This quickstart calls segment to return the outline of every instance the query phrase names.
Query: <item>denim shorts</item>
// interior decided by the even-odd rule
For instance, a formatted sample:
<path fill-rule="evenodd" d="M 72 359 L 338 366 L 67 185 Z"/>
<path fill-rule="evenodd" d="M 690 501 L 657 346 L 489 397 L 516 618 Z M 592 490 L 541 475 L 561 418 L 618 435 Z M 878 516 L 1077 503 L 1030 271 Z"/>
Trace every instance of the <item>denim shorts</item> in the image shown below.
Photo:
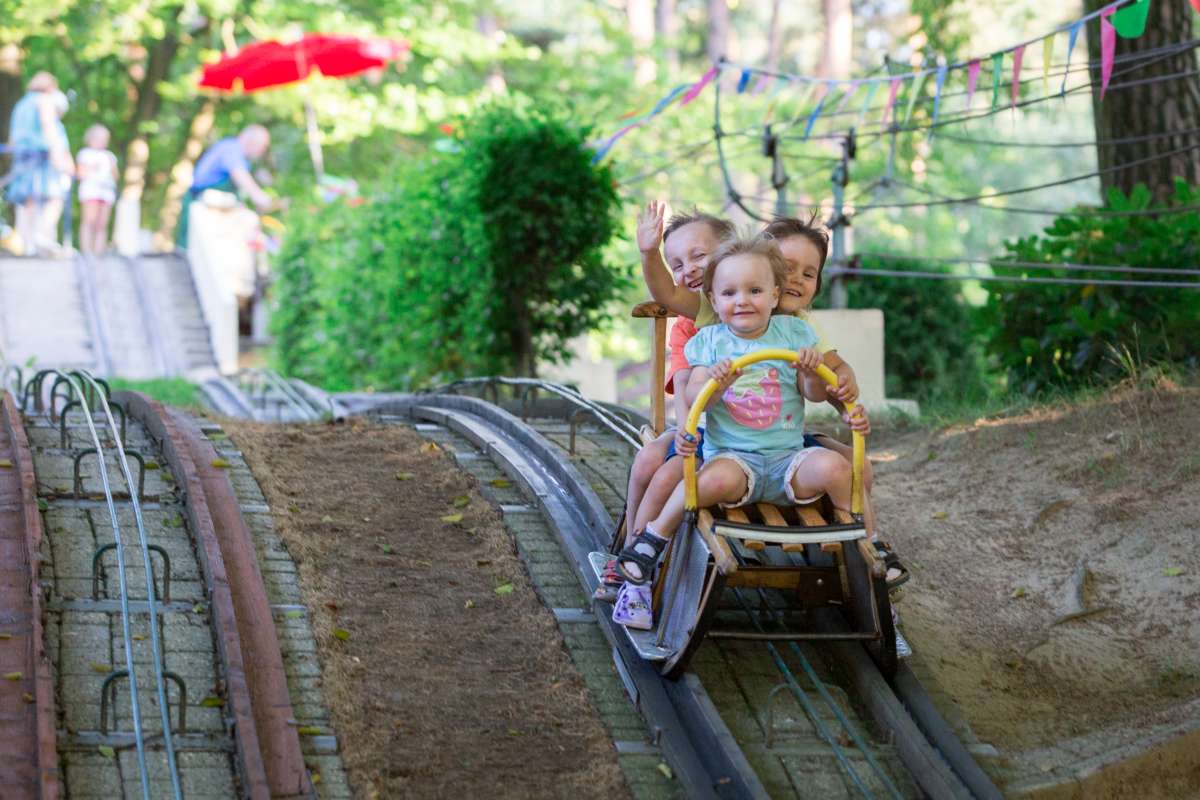
<path fill-rule="evenodd" d="M 702 450 L 704 435 L 704 427 L 697 427 L 697 451 L 696 455 L 699 463 L 703 463 L 703 454 Z M 670 442 L 664 461 L 669 460 L 677 455 L 674 436 Z M 676 430 L 674 427 L 667 430 Z"/>
<path fill-rule="evenodd" d="M 746 493 L 736 502 L 722 503 L 722 507 L 731 508 L 752 503 L 762 502 L 778 505 L 793 505 L 809 503 L 819 499 L 822 495 L 805 498 L 796 498 L 790 481 L 799 467 L 811 453 L 824 449 L 818 446 L 807 446 L 797 451 L 786 451 L 763 454 L 753 452 L 726 450 L 713 453 L 706 462 L 711 464 L 721 459 L 731 460 L 741 468 L 747 479 Z"/>

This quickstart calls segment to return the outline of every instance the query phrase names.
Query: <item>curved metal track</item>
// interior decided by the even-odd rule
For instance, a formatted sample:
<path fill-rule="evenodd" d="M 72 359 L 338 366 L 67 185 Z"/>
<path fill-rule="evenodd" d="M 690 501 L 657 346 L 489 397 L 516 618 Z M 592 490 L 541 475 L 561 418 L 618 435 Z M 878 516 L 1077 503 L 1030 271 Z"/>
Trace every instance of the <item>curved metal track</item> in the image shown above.
<path fill-rule="evenodd" d="M 601 434 L 628 445 L 626 436 L 614 436 L 613 428 L 628 422 L 588 401 L 580 402 L 566 392 L 553 392 L 567 401 L 557 423 L 571 422 L 571 445 L 554 441 L 492 403 L 471 397 L 441 395 L 379 397 L 370 413 L 405 415 L 412 419 L 438 423 L 466 437 L 537 498 L 575 562 L 578 577 L 588 592 L 595 588 L 595 578 L 586 561 L 587 551 L 606 548 L 614 529 L 613 519 L 592 486 L 598 483 L 604 494 L 622 495 L 611 477 L 582 460 L 591 477 L 585 480 L 570 459 L 577 432 L 576 412 L 583 408 L 600 422 Z M 897 754 L 923 795 L 935 798 L 999 798 L 1000 794 L 936 710 L 912 672 L 903 667 L 893 684 L 888 684 L 860 645 L 841 643 L 826 649 L 850 677 L 856 694 L 888 738 L 895 740 Z M 711 765 L 719 763 L 740 776 L 735 796 L 759 796 L 766 791 L 731 735 L 719 718 L 707 720 L 708 731 L 698 734 L 694 723 L 678 733 L 664 753 L 688 788 L 689 796 L 714 785 Z M 625 636 L 608 621 L 607 606 L 596 604 L 596 616 L 621 659 L 620 668 L 633 675 L 637 698 L 650 726 L 670 730 L 670 721 L 696 716 L 700 708 L 712 705 L 694 674 L 679 682 L 666 681 L 631 652 Z M 822 731 L 831 760 L 842 764 L 843 778 L 862 796 L 901 797 L 912 791 L 892 783 L 885 769 L 872 761 L 868 745 L 853 723 L 843 715 L 799 647 L 792 644 L 793 656 L 829 707 L 842 730 L 873 769 L 869 782 L 848 763 L 835 733 Z M 778 649 L 769 653 L 788 687 L 820 731 L 822 712 L 811 705 Z M 521 397 L 520 409 L 544 415 L 551 404 L 539 404 L 535 410 Z M 496 386 L 503 382 L 488 378 L 454 388 Z M 647 703 L 645 697 L 666 696 L 671 705 Z M 666 713 L 667 725 L 655 718 Z M 831 617 L 824 624 L 838 625 Z M 500 400 L 493 389 L 491 399 Z"/>
<path fill-rule="evenodd" d="M 168 410 L 138 393 L 120 393 L 110 402 L 105 384 L 87 374 L 46 371 L 35 376 L 22 394 L 37 435 L 42 485 L 50 485 L 74 456 L 76 476 L 73 499 L 49 488 L 48 501 L 37 499 L 36 489 L 22 500 L 27 525 L 40 521 L 39 508 L 57 514 L 55 557 L 53 584 L 82 581 L 72 567 L 93 546 L 87 518 L 107 507 L 115 542 L 100 548 L 92 559 L 92 600 L 55 593 L 50 604 L 56 631 L 72 624 L 76 640 L 88 617 L 118 614 L 126 668 L 108 673 L 97 699 L 87 674 L 100 666 L 79 672 L 78 662 L 110 648 L 107 622 L 98 630 L 104 642 L 64 653 L 63 635 L 50 654 L 61 664 L 67 731 L 58 733 L 58 747 L 75 752 L 111 754 L 99 774 L 117 782 L 95 791 L 182 798 L 185 783 L 193 797 L 239 796 L 263 800 L 275 797 L 315 798 L 300 745 L 271 609 L 253 545 L 230 481 L 213 449 L 190 418 Z M 200 704 L 201 730 L 186 727 L 187 694 L 183 677 L 167 670 L 160 625 L 186 652 L 172 651 L 190 680 L 212 685 L 219 715 L 207 701 Z M 55 773 L 55 760 L 44 757 L 29 761 L 41 770 L 42 790 L 18 796 L 47 798 L 82 790 L 78 775 Z M 117 678 L 128 678 L 132 733 L 107 728 L 108 693 Z M 143 502 L 146 456 L 126 449 L 125 435 L 133 435 L 170 467 L 171 475 L 156 479 L 157 495 Z M 37 486 L 31 459 L 20 456 L 24 422 L 5 394 L 7 436 L 0 440 L 18 444 L 12 462 L 31 486 Z M 161 728 L 144 732 L 137 674 L 152 667 Z M 99 599 L 96 568 L 107 549 L 116 551 L 120 601 Z M 104 501 L 99 506 L 82 492 L 78 461 L 90 453 L 96 454 Z M 170 602 L 172 561 L 198 572 L 190 600 Z M 141 551 L 146 599 L 131 599 L 125 573 L 133 568 L 123 554 L 131 544 Z M 49 753 L 54 754 L 52 681 L 47 692 L 30 692 L 30 709 L 50 718 Z M 212 764 L 193 760 L 201 754 L 212 754 L 227 772 L 228 790 L 194 781 L 212 781 Z M 129 491 L 119 495 L 110 486 L 106 453 L 111 448 Z M 179 685 L 180 704 L 175 726 L 169 717 L 165 677 Z M 137 779 L 121 777 L 122 750 L 137 747 Z M 79 416 L 83 417 L 93 449 L 75 452 Z M 166 769 L 155 778 L 146 758 L 151 749 L 163 753 Z M 188 766 L 176 758 L 177 749 L 189 750 L 198 773 L 185 782 Z M 86 706 L 99 700 L 99 730 L 68 721 L 96 718 Z M 13 547 L 0 548 L 5 572 L 18 567 Z M 160 522 L 149 542 L 144 507 Z M 84 540 L 77 542 L 68 518 L 83 520 Z M 135 642 L 149 638 L 149 652 L 135 658 Z M 210 623 L 212 644 L 203 645 L 205 612 Z M 57 409 L 61 386 L 67 388 L 67 406 Z M 106 425 L 102 438 L 92 418 L 96 413 Z M 138 531 L 122 532 L 130 513 Z M 129 458 L 142 466 L 135 484 Z M 172 506 L 184 512 L 183 522 L 165 510 Z M 73 406 L 76 425 L 68 432 L 67 416 Z M 160 573 L 151 562 L 152 552 L 162 557 Z M 0 794 L 8 798 L 11 784 L 5 779 Z M 6 731 L 0 745 L 9 748 L 13 740 Z M 189 633 L 200 624 L 200 643 Z M 45 386 L 54 377 L 47 405 Z M 161 577 L 163 601 L 158 599 L 157 582 Z M 135 634 L 134 621 L 149 634 Z M 27 637 L 40 646 L 41 633 Z M 182 491 L 173 496 L 170 480 Z"/>

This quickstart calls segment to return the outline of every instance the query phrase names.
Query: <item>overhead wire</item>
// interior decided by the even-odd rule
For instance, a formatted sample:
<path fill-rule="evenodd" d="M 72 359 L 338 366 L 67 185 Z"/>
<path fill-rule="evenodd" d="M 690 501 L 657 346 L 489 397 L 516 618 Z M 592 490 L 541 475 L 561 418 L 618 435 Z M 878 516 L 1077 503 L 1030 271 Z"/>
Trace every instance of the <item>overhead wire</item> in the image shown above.
<path fill-rule="evenodd" d="M 866 269 L 851 267 L 831 271 L 831 274 L 857 276 L 896 277 L 920 279 L 1022 283 L 1056 285 L 1083 285 L 1200 290 L 1200 282 L 1164 281 L 1150 281 L 1030 276 L 1012 276 L 946 273 L 923 271 L 911 271 Z"/>
<path fill-rule="evenodd" d="M 1066 262 L 1062 263 L 1022 261 L 1010 261 L 999 258 L 908 256 L 890 253 L 859 252 L 857 257 L 891 261 L 912 261 L 951 264 L 986 264 L 996 268 L 1040 269 L 1059 269 L 1069 271 L 1083 271 L 1152 274 L 1200 276 L 1200 268 L 1146 267 L 1107 265 L 1092 265 Z"/>

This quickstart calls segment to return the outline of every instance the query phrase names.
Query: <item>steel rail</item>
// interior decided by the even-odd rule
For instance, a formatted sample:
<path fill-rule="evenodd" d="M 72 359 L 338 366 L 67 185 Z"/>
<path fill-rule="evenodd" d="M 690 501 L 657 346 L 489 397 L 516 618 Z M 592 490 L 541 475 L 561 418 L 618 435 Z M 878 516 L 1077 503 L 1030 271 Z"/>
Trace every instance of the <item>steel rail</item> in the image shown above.
<path fill-rule="evenodd" d="M 304 398 L 277 373 L 272 370 L 257 368 L 243 369 L 238 378 L 249 378 L 254 388 L 266 387 L 260 395 L 260 399 L 264 406 L 264 413 L 267 396 L 267 390 L 273 389 L 283 396 L 285 402 L 277 405 L 289 405 L 302 420 L 313 420 L 319 417 L 305 401 Z"/>
<path fill-rule="evenodd" d="M 81 372 L 82 376 L 92 387 L 99 399 L 114 440 L 120 465 L 130 491 L 131 503 L 143 558 L 143 566 L 146 578 L 152 652 L 154 664 L 157 694 L 163 731 L 163 739 L 172 785 L 176 800 L 182 800 L 183 796 L 176 755 L 171 733 L 170 714 L 165 683 L 162 647 L 157 624 L 158 616 L 156 590 L 148 540 L 138 492 L 133 489 L 133 476 L 121 437 L 105 392 L 93 377 L 87 372 Z M 131 672 L 130 679 L 132 685 L 133 677 Z"/>
<path fill-rule="evenodd" d="M 64 380 L 78 399 L 94 445 L 100 467 L 99 472 L 113 532 L 118 570 L 126 669 L 129 676 L 131 708 L 143 800 L 150 800 L 149 781 L 140 703 L 137 687 L 137 675 L 132 646 L 133 639 L 130 621 L 130 605 L 125 567 L 125 554 L 115 502 L 109 480 L 105 452 L 92 417 L 93 411 L 82 388 L 72 375 L 56 369 L 41 370 L 32 380 L 35 392 L 33 396 L 36 408 L 40 410 L 42 399 L 41 390 L 46 376 L 55 375 Z M 152 574 L 147 566 L 148 598 L 153 596 Z M 127 470 L 126 477 L 131 496 L 136 496 L 132 479 Z M 47 413 L 52 419 L 54 399 L 52 395 Z M 157 619 L 152 617 L 150 623 L 151 631 L 157 628 Z M 169 712 L 163 703 L 164 714 Z M 182 795 L 177 789 L 176 798 Z M 165 729 L 169 737 L 169 725 Z"/>
<path fill-rule="evenodd" d="M 601 423 L 633 447 L 638 448 L 642 447 L 638 429 L 626 420 L 615 414 L 610 410 L 587 398 L 575 389 L 565 385 L 533 378 L 513 378 L 501 376 L 487 376 L 489 377 L 464 378 L 420 392 L 419 394 L 435 394 L 443 392 L 452 392 L 460 386 L 495 384 L 510 386 L 523 386 L 535 389 L 541 389 L 560 396 L 577 406 L 591 411 Z"/>

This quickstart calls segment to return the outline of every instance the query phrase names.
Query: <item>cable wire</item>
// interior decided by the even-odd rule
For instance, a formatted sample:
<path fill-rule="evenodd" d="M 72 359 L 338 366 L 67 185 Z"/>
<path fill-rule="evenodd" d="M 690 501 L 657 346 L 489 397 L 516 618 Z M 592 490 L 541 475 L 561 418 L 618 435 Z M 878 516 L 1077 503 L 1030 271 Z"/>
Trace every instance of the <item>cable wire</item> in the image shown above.
<path fill-rule="evenodd" d="M 864 252 L 857 254 L 862 258 L 889 261 L 911 261 L 952 264 L 986 264 L 996 268 L 1059 269 L 1070 271 L 1121 272 L 1133 273 L 1196 276 L 1200 276 L 1200 268 L 1170 268 L 1105 265 L 1092 265 L 1073 263 L 1055 263 L 1020 261 L 1010 261 L 994 258 L 962 257 L 932 257 L 928 256 L 912 257 L 893 254 Z"/>
<path fill-rule="evenodd" d="M 1056 285 L 1089 285 L 1152 288 L 1164 288 L 1200 290 L 1200 282 L 1144 281 L 1072 278 L 1054 278 L 1035 276 L 1003 276 L 971 274 L 967 275 L 948 273 L 848 268 L 831 271 L 831 274 L 854 276 L 892 277 L 922 279 L 1022 283 Z"/>

